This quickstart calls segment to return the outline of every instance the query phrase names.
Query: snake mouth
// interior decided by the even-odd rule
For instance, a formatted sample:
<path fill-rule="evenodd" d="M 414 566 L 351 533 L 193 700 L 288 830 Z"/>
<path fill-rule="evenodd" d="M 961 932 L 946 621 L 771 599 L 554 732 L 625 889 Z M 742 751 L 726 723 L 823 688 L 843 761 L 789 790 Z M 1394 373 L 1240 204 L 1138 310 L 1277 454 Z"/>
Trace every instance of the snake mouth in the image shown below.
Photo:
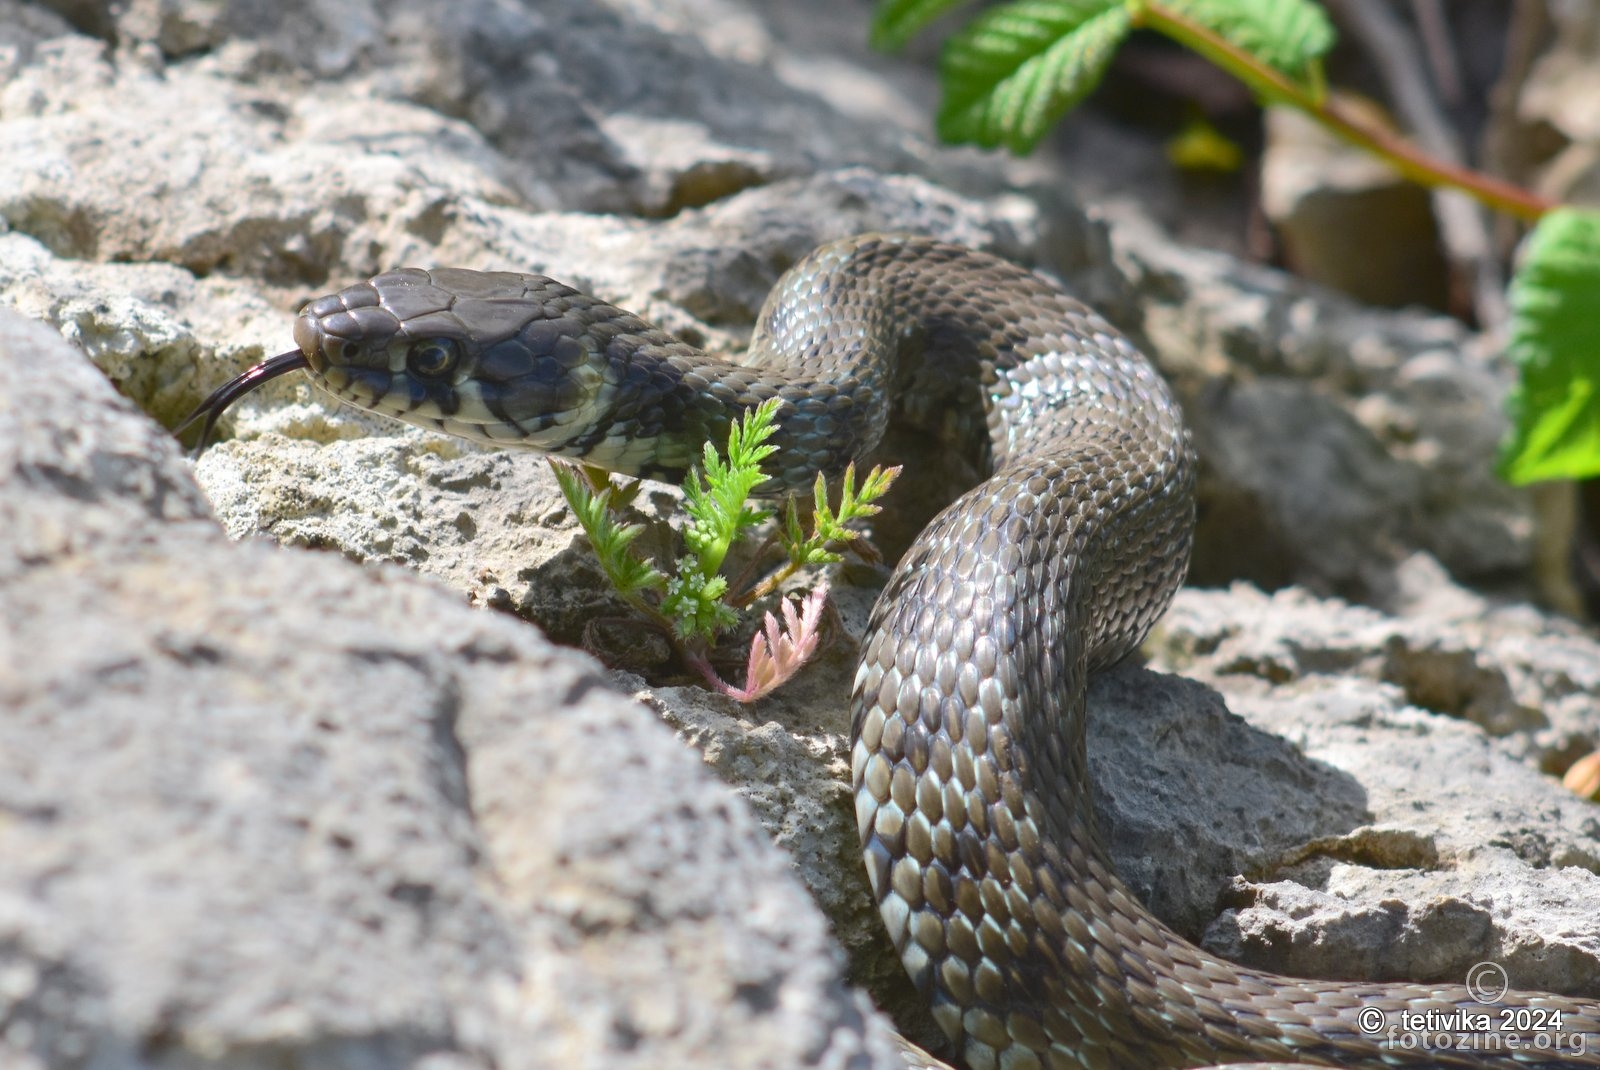
<path fill-rule="evenodd" d="M 242 397 L 268 381 L 293 371 L 311 368 L 311 362 L 302 350 L 298 349 L 271 357 L 253 366 L 215 390 L 172 432 L 177 436 L 198 420 L 205 419 L 192 453 L 197 458 L 208 443 L 218 421 L 224 412 Z"/>

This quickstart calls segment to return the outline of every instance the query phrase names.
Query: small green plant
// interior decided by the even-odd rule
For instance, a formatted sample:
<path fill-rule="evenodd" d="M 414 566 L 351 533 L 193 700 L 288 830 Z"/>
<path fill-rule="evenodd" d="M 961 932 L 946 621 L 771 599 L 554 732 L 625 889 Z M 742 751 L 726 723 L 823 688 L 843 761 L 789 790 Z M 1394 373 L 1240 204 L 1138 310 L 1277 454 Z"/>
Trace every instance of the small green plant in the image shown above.
<path fill-rule="evenodd" d="M 889 489 L 900 469 L 872 468 L 857 491 L 853 463 L 843 473 L 838 509 L 829 506 L 826 481 L 820 472 L 814 482 L 811 533 L 806 534 L 794 499 L 788 500 L 783 523 L 757 551 L 753 565 L 774 541 L 781 546 L 788 560 L 768 577 L 748 587 L 721 574 L 731 549 L 774 514 L 750 499 L 765 479 L 760 464 L 777 450 L 770 443 L 779 402 L 773 398 L 731 423 L 725 453 L 706 443 L 701 460 L 684 481 L 684 553 L 669 576 L 637 553 L 633 545 L 645 527 L 622 522 L 620 513 L 637 495 L 639 483 L 617 484 L 604 472 L 552 459 L 551 464 L 566 499 L 583 528 L 609 581 L 622 598 L 671 637 L 681 657 L 721 692 L 746 703 L 785 683 L 816 649 L 827 590 L 822 582 L 795 605 L 785 597 L 781 606 L 783 624 L 770 611 L 752 642 L 743 687 L 726 684 L 710 665 L 709 653 L 721 634 L 738 623 L 740 610 L 774 591 L 804 566 L 837 562 L 845 545 L 869 553 L 866 541 L 846 524 L 880 512 L 875 502 Z"/>
<path fill-rule="evenodd" d="M 1432 157 L 1397 135 L 1349 109 L 1326 88 L 1320 59 L 1335 43 L 1334 28 L 1320 5 L 1308 0 L 1014 0 L 989 7 L 944 42 L 940 66 L 943 97 L 936 124 L 943 139 L 1026 153 L 1102 80 L 1118 45 L 1137 28 L 1162 33 L 1236 76 L 1265 104 L 1297 108 L 1340 137 L 1380 156 L 1407 177 L 1424 185 L 1457 187 L 1497 210 L 1534 224 L 1511 287 L 1511 352 L 1520 369 L 1521 383 L 1508 403 L 1514 427 L 1499 460 L 1502 476 L 1515 483 L 1600 476 L 1600 335 L 1594 310 L 1600 298 L 1600 213 L 1558 206 L 1517 186 Z M 879 48 L 897 49 L 936 18 L 971 0 L 880 0 L 875 11 L 871 40 Z"/>

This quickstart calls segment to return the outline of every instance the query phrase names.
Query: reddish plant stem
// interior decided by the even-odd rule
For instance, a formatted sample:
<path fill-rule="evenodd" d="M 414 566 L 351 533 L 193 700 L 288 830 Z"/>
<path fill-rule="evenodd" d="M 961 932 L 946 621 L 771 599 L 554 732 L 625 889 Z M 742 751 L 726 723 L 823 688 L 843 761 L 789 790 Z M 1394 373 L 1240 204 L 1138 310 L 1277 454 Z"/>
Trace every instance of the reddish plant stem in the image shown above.
<path fill-rule="evenodd" d="M 1510 183 L 1431 156 L 1395 133 L 1357 117 L 1331 99 L 1318 97 L 1306 88 L 1209 29 L 1155 0 L 1136 8 L 1133 19 L 1134 25 L 1156 30 L 1217 63 L 1265 99 L 1295 106 L 1318 120 L 1341 139 L 1382 156 L 1406 177 L 1428 187 L 1448 186 L 1462 190 L 1485 205 L 1528 222 L 1536 221 L 1557 204 Z"/>

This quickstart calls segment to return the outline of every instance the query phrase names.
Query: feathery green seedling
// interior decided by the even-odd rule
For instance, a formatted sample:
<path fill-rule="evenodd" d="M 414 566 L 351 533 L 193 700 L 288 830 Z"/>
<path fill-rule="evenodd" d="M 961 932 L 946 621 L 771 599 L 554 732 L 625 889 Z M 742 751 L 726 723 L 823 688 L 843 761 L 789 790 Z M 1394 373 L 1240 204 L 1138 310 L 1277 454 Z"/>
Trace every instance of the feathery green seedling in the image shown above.
<path fill-rule="evenodd" d="M 886 492 L 900 472 L 899 466 L 888 468 L 874 467 L 866 476 L 859 491 L 855 487 L 855 467 L 852 461 L 841 477 L 840 502 L 837 512 L 829 507 L 827 482 L 819 472 L 813 487 L 812 534 L 805 534 L 795 499 L 791 497 L 786 505 L 783 526 L 777 539 L 789 558 L 784 567 L 737 599 L 737 605 L 748 605 L 774 590 L 803 567 L 840 562 L 843 558 L 837 548 L 849 547 L 865 558 L 875 553 L 861 533 L 845 527 L 850 521 L 869 518 L 882 510 L 874 502 Z"/>
<path fill-rule="evenodd" d="M 598 470 L 552 460 L 551 466 L 566 500 L 583 528 L 607 578 L 619 595 L 640 611 L 651 614 L 656 612 L 643 598 L 643 592 L 664 590 L 668 580 L 654 565 L 639 557 L 630 547 L 644 529 L 642 524 L 622 524 L 616 520 L 616 510 L 626 506 L 636 494 L 637 481 L 626 487 L 611 483 L 608 479 L 598 486 L 595 481 Z"/>
<path fill-rule="evenodd" d="M 597 470 L 550 460 L 565 498 L 584 530 L 610 583 L 627 602 L 670 636 L 680 656 L 722 693 L 747 702 L 768 693 L 793 675 L 817 647 L 827 586 L 822 582 L 803 598 L 798 611 L 788 599 L 782 601 L 783 626 L 770 611 L 752 642 L 744 686 L 736 688 L 719 679 L 707 656 L 718 636 L 739 622 L 738 610 L 772 592 L 802 567 L 839 561 L 844 546 L 866 553 L 865 539 L 846 524 L 878 513 L 876 502 L 891 486 L 900 469 L 872 468 L 857 490 L 853 463 L 844 472 L 838 510 L 829 507 L 826 479 L 819 473 L 813 488 L 814 508 L 808 535 L 792 497 L 775 538 L 788 558 L 784 566 L 749 590 L 735 590 L 721 571 L 733 546 L 774 515 L 750 499 L 765 478 L 760 464 L 777 451 L 770 443 L 780 402 L 773 398 L 731 423 L 725 452 L 707 442 L 700 461 L 683 484 L 686 521 L 682 534 L 686 550 L 669 575 L 639 556 L 633 545 L 644 525 L 623 522 L 618 512 L 637 494 L 638 481 L 617 485 Z"/>

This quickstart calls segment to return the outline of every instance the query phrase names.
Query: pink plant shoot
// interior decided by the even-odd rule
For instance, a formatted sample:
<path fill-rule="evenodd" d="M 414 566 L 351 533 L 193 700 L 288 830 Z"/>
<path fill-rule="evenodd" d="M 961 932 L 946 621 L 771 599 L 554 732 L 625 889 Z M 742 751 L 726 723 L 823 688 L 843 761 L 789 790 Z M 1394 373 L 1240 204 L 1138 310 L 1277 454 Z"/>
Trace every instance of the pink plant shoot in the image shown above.
<path fill-rule="evenodd" d="M 772 611 L 766 612 L 763 631 L 753 637 L 744 687 L 736 688 L 721 680 L 706 666 L 705 671 L 710 682 L 722 693 L 742 703 L 748 703 L 767 694 L 791 678 L 816 650 L 819 638 L 819 626 L 827 595 L 827 581 L 822 581 L 796 605 L 785 597 L 780 608 L 784 619 L 782 630 Z"/>

